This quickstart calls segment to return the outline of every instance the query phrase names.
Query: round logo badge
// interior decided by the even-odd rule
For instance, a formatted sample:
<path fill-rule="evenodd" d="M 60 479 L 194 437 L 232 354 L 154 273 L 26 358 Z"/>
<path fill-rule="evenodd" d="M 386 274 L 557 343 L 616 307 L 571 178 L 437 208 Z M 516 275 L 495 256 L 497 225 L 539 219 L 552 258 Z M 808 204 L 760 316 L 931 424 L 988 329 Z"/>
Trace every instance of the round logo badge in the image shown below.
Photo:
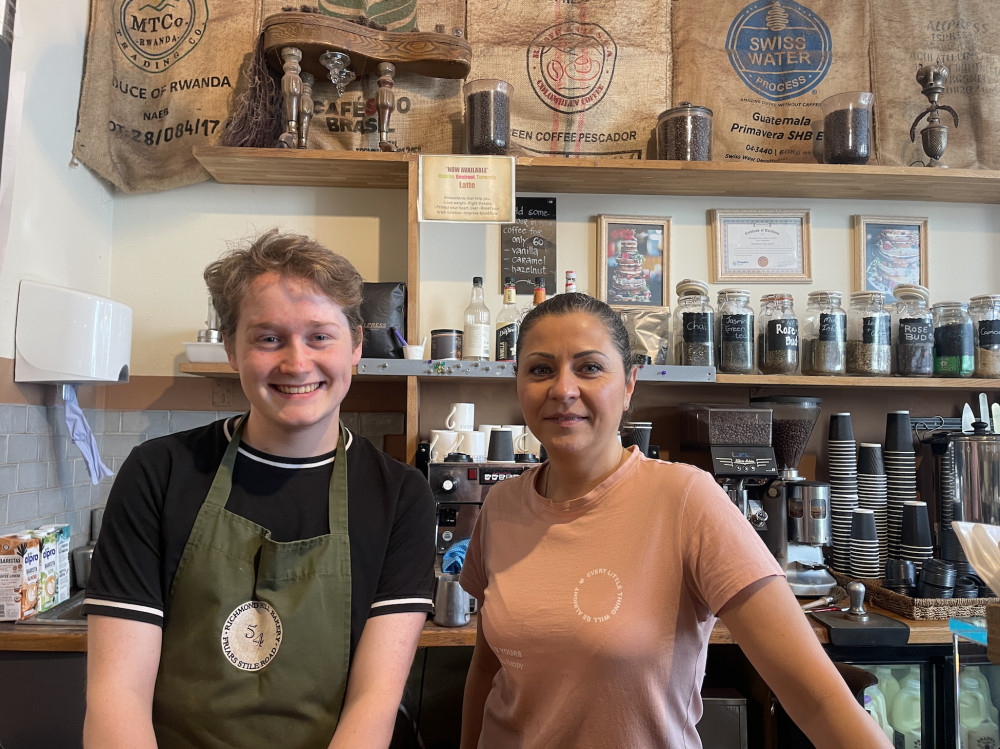
<path fill-rule="evenodd" d="M 224 655 L 235 667 L 245 671 L 257 671 L 266 667 L 274 658 L 280 646 L 282 637 L 282 624 L 275 610 L 266 601 L 250 600 L 237 607 L 227 618 L 222 630 L 221 645 Z"/>
<path fill-rule="evenodd" d="M 749 88 L 771 101 L 780 101 L 798 97 L 816 87 L 826 75 L 832 62 L 832 38 L 828 27 L 815 12 L 791 0 L 758 0 L 744 7 L 737 15 L 729 28 L 725 45 L 732 67 Z"/>
<path fill-rule="evenodd" d="M 146 72 L 154 73 L 161 72 L 186 55 L 199 43 L 204 34 L 209 14 L 206 0 L 119 0 L 117 18 L 116 41 L 121 52 L 138 68 Z"/>
<path fill-rule="evenodd" d="M 617 54 L 617 46 L 607 31 L 597 24 L 568 22 L 549 27 L 536 36 L 527 47 L 527 65 L 529 80 L 538 98 L 547 106 L 555 111 L 566 114 L 583 112 L 597 105 L 607 93 L 612 81 Z"/>
<path fill-rule="evenodd" d="M 575 612 L 583 621 L 590 623 L 603 623 L 608 621 L 620 611 L 623 598 L 623 588 L 619 575 L 612 570 L 605 568 L 597 568 L 589 571 L 579 578 L 574 590 L 572 599 Z"/>

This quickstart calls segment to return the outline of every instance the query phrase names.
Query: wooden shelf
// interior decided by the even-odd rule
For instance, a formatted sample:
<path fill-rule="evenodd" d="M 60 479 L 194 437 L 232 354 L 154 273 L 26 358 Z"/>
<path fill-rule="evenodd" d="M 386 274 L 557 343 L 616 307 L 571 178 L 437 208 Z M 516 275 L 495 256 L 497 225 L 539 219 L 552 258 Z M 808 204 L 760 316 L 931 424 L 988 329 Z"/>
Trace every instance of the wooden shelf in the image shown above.
<path fill-rule="evenodd" d="M 979 391 L 1000 389 L 1000 379 L 958 378 L 873 377 L 856 376 L 744 375 L 716 374 L 716 383 L 749 387 L 766 386 L 799 386 L 808 387 L 885 388 L 918 390 L 946 388 Z"/>
<path fill-rule="evenodd" d="M 516 190 L 522 192 L 777 198 L 879 200 L 1000 204 L 1000 171 L 985 170 L 805 164 L 793 163 L 639 161 L 553 157 L 517 157 Z M 408 167 L 417 160 L 416 154 L 309 150 L 263 149 L 196 146 L 192 152 L 217 182 L 232 184 L 287 185 L 408 189 Z"/>
<path fill-rule="evenodd" d="M 269 149 L 195 146 L 192 153 L 217 182 L 226 184 L 291 185 L 322 187 L 355 187 L 389 189 L 406 189 L 408 185 L 409 165 L 417 156 L 405 153 L 358 152 L 321 150 Z"/>
<path fill-rule="evenodd" d="M 234 378 L 238 377 L 238 373 L 227 364 L 221 363 L 205 363 L 183 362 L 178 365 L 178 371 L 185 374 L 189 374 L 216 377 L 230 377 Z"/>

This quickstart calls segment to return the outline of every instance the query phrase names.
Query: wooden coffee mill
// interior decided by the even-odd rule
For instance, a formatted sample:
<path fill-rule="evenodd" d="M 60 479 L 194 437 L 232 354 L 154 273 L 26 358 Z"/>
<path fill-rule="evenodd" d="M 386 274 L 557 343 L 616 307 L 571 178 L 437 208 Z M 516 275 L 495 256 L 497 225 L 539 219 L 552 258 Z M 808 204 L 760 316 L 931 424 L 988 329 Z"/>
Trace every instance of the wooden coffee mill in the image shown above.
<path fill-rule="evenodd" d="M 269 65 L 282 73 L 281 83 L 283 131 L 278 140 L 277 147 L 305 148 L 313 108 L 312 87 L 317 77 L 328 77 L 335 87 L 338 99 L 349 83 L 368 72 L 378 74 L 376 104 L 380 151 L 396 150 L 388 138 L 390 117 L 395 108 L 394 77 L 398 72 L 448 79 L 464 79 L 470 71 L 472 52 L 470 45 L 462 38 L 438 32 L 395 32 L 381 30 L 315 13 L 284 12 L 267 17 L 263 25 L 263 47 Z"/>

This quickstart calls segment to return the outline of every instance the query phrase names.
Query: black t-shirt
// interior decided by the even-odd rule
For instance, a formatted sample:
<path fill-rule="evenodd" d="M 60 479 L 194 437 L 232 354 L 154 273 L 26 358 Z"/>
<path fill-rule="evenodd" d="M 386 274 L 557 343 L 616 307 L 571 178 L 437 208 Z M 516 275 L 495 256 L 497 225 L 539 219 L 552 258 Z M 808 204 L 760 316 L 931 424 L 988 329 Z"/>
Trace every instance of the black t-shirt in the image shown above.
<path fill-rule="evenodd" d="M 233 420 L 223 420 L 204 427 L 151 440 L 135 448 L 123 464 L 111 490 L 94 556 L 84 612 L 162 624 L 169 621 L 171 586 L 188 537 L 232 435 Z M 367 439 L 348 433 L 348 527 L 352 576 L 351 649 L 352 657 L 367 618 L 377 615 L 404 612 L 430 612 L 434 580 L 434 503 L 427 480 L 415 469 L 394 460 L 375 448 Z M 274 541 L 293 541 L 329 533 L 328 490 L 336 451 L 315 458 L 295 459 L 264 454 L 242 443 L 238 451 L 227 509 L 270 530 Z"/>

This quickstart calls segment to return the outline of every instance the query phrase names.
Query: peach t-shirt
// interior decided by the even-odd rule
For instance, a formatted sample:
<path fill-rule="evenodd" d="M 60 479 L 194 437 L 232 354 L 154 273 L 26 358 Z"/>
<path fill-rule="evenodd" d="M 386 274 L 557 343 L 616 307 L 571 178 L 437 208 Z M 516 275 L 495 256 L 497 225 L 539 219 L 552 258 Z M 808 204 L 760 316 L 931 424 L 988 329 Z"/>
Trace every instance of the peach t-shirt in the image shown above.
<path fill-rule="evenodd" d="M 710 475 L 692 466 L 649 460 L 634 446 L 626 463 L 585 497 L 566 502 L 550 502 L 535 491 L 536 468 L 491 489 L 471 539 L 461 577 L 462 586 L 481 601 L 480 626 L 501 664 L 485 706 L 479 749 L 589 748 L 700 747 L 695 726 L 702 713 L 700 691 L 714 615 L 733 595 L 759 579 L 784 573 L 751 526 Z"/>

